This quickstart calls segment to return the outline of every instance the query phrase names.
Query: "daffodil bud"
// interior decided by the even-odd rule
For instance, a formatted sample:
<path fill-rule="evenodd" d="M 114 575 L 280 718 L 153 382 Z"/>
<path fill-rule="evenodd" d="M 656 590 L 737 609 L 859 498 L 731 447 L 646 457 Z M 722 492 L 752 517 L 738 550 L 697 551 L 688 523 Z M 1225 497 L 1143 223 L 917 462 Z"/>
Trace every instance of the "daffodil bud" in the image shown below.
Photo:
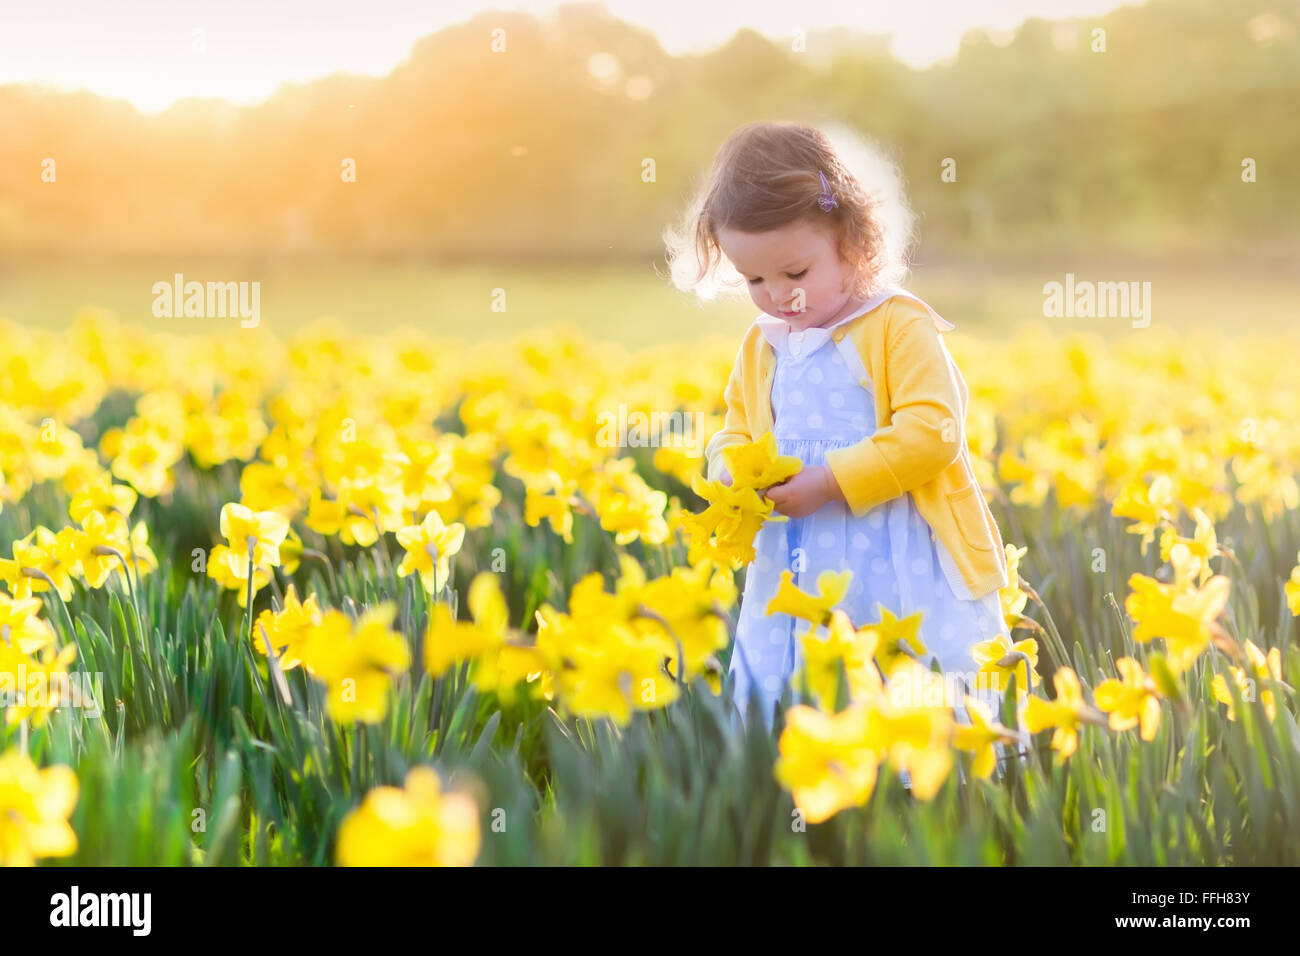
<path fill-rule="evenodd" d="M 1160 695 L 1176 702 L 1183 698 L 1182 686 L 1163 655 L 1159 653 L 1153 653 L 1148 661 L 1148 669 L 1157 691 Z"/>

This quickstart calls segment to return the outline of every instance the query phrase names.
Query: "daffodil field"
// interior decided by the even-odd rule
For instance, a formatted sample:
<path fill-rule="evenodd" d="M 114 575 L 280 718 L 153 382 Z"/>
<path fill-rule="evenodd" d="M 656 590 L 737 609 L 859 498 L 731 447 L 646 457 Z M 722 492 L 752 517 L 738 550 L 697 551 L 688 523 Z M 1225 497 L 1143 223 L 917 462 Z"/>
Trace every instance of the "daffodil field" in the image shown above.
<path fill-rule="evenodd" d="M 761 443 L 735 450 L 735 484 L 704 481 L 698 442 L 609 440 L 610 415 L 680 415 L 706 440 L 717 429 L 736 342 L 722 338 L 635 351 L 554 329 L 491 347 L 319 322 L 279 339 L 264 329 L 182 336 L 154 334 L 89 309 L 58 334 L 6 323 L 0 370 L 0 694 L 0 863 L 22 865 L 761 864 L 1300 864 L 1300 657 L 1295 638 L 1300 605 L 1300 341 L 1142 331 L 1108 339 L 1029 326 L 1014 337 L 948 336 L 972 392 L 966 440 L 1006 543 L 1012 582 L 1000 596 L 1013 641 L 974 634 L 971 671 L 988 680 L 994 703 L 945 697 L 941 676 L 921 666 L 915 618 L 851 621 L 835 607 L 848 578 L 825 574 L 812 595 L 785 583 L 772 608 L 805 619 L 805 663 L 771 734 L 754 713 L 742 727 L 726 681 L 743 566 L 756 528 L 774 517 L 760 490 L 791 468 Z"/>

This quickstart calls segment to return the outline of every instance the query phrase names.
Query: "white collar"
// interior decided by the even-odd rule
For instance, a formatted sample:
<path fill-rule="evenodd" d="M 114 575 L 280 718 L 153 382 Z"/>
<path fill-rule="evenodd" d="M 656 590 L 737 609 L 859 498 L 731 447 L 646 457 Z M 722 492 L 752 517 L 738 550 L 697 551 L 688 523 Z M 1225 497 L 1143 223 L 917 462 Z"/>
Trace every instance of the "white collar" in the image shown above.
<path fill-rule="evenodd" d="M 944 332 L 952 330 L 955 326 L 941 316 L 931 307 L 917 296 L 896 286 L 889 286 L 878 292 L 852 313 L 827 327 L 804 329 L 799 337 L 805 353 L 810 353 L 822 344 L 834 329 L 874 309 L 888 299 L 900 295 L 917 301 L 929 311 L 939 331 Z M 783 351 L 789 336 L 794 331 L 786 321 L 763 314 L 756 318 L 755 323 L 773 348 Z"/>

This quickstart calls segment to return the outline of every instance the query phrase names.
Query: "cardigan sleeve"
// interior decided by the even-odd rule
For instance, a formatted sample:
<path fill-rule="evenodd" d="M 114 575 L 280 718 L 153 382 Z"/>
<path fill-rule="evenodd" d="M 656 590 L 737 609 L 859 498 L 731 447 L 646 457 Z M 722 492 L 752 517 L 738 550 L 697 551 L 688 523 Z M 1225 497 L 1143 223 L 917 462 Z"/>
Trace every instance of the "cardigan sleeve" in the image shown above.
<path fill-rule="evenodd" d="M 925 310 L 895 312 L 886 337 L 886 375 L 890 406 L 890 422 L 856 444 L 828 452 L 825 459 L 853 514 L 860 515 L 888 500 L 898 497 L 933 479 L 960 455 L 964 434 L 959 391 L 946 349 L 932 317 Z"/>
<path fill-rule="evenodd" d="M 744 345 L 741 345 L 724 391 L 725 413 L 723 428 L 712 436 L 706 445 L 707 475 L 708 480 L 715 480 L 726 465 L 720 453 L 727 446 L 752 441 L 744 401 Z"/>

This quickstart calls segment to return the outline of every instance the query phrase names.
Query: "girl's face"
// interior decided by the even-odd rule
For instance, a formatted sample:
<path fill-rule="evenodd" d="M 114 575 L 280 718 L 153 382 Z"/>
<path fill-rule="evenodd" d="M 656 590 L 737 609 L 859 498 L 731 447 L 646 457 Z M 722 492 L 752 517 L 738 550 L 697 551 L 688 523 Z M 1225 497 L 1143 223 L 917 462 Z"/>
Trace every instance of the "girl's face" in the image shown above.
<path fill-rule="evenodd" d="M 824 327 L 850 313 L 857 303 L 851 295 L 852 268 L 838 256 L 833 230 L 802 220 L 792 225 L 768 232 L 754 233 L 723 228 L 718 232 L 718 240 L 723 252 L 745 279 L 753 302 L 768 315 L 782 319 L 793 329 Z"/>

